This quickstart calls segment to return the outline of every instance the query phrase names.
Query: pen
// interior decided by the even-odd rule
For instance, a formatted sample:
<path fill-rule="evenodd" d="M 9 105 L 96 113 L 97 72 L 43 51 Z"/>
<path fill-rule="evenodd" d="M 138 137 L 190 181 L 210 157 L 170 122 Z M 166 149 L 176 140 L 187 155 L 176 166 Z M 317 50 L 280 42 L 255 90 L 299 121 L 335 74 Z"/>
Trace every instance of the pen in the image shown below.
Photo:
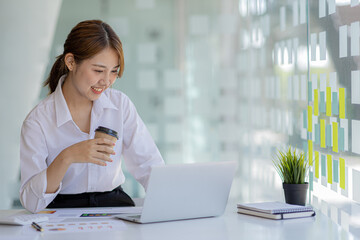
<path fill-rule="evenodd" d="M 32 222 L 31 226 L 38 231 L 42 232 L 43 230 L 43 228 L 41 226 L 34 222 Z"/>

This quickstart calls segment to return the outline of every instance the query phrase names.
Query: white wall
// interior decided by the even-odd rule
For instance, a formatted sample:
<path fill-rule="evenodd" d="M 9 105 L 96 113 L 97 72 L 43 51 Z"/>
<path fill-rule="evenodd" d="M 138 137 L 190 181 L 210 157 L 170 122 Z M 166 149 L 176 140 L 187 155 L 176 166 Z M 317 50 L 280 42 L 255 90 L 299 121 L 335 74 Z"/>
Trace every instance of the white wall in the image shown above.
<path fill-rule="evenodd" d="M 28 113 L 37 101 L 44 76 L 46 66 L 62 0 L 34 0 L 30 1 L 26 0 L 18 0 L 10 1 L 0 0 L 0 83 L 1 95 L 0 108 L 1 112 L 0 125 L 0 209 L 11 208 L 12 200 L 18 193 L 18 183 L 20 167 L 19 152 L 19 141 L 22 122 Z"/>

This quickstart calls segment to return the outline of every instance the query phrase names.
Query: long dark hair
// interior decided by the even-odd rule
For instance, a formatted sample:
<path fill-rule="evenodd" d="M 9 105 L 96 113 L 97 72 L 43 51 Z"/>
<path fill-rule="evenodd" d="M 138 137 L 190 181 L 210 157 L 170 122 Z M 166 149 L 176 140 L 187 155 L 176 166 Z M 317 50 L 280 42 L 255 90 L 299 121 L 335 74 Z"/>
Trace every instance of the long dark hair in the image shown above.
<path fill-rule="evenodd" d="M 120 69 L 118 73 L 118 77 L 122 76 L 124 69 L 124 58 L 122 44 L 119 38 L 111 27 L 106 23 L 100 20 L 87 20 L 79 23 L 71 30 L 64 44 L 64 51 L 62 55 L 57 56 L 55 63 L 54 63 L 47 79 L 44 83 L 44 86 L 49 86 L 49 93 L 54 92 L 58 84 L 60 77 L 68 72 L 64 59 L 67 53 L 71 53 L 74 55 L 74 59 L 77 64 L 80 64 L 83 60 L 88 59 L 95 55 L 106 48 L 111 47 L 118 53 L 120 62 Z"/>

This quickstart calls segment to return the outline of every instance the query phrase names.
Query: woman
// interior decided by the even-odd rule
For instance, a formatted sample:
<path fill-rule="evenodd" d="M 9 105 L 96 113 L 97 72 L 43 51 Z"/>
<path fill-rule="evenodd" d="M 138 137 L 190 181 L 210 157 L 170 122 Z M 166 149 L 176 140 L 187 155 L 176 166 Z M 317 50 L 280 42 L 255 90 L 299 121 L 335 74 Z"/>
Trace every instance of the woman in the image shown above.
<path fill-rule="evenodd" d="M 124 70 L 124 58 L 121 41 L 108 24 L 98 20 L 82 21 L 71 30 L 64 45 L 64 51 L 62 55 L 58 56 L 45 83 L 50 88 L 50 95 L 37 105 L 28 115 L 24 121 L 21 133 L 20 153 L 21 163 L 21 178 L 20 199 L 23 206 L 31 212 L 37 212 L 47 207 L 55 208 L 64 207 L 128 206 L 134 206 L 133 200 L 122 190 L 120 185 L 124 183 L 125 178 L 121 168 L 121 154 L 128 170 L 142 185 L 146 190 L 151 166 L 164 164 L 162 157 L 144 124 L 138 115 L 133 104 L 125 94 L 119 91 L 109 88 L 115 81 L 117 77 L 121 77 Z M 115 143 L 105 138 L 94 138 L 95 130 L 100 125 L 118 132 L 120 139 Z"/>

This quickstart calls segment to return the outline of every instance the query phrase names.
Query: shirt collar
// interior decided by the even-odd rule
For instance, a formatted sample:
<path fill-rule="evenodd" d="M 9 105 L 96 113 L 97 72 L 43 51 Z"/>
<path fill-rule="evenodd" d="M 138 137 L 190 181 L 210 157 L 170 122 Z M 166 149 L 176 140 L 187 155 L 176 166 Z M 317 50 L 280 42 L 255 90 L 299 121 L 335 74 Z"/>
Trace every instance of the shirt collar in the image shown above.
<path fill-rule="evenodd" d="M 59 80 L 58 84 L 54 93 L 55 103 L 56 118 L 57 122 L 57 127 L 59 127 L 65 123 L 72 120 L 71 114 L 68 107 L 63 94 L 62 89 L 62 85 L 67 75 L 63 75 Z M 111 90 L 106 90 L 105 92 L 101 94 L 100 98 L 94 101 L 93 108 L 93 112 L 94 110 L 95 114 L 100 115 L 103 111 L 103 109 L 108 108 L 118 110 L 118 109 L 106 94 L 107 92 L 111 95 Z"/>
<path fill-rule="evenodd" d="M 63 75 L 59 80 L 59 81 L 54 93 L 55 103 L 55 110 L 56 114 L 57 126 L 58 127 L 62 125 L 68 121 L 72 120 L 72 118 L 69 110 L 67 104 L 63 95 L 62 89 L 62 85 L 66 77 L 66 75 Z"/>

